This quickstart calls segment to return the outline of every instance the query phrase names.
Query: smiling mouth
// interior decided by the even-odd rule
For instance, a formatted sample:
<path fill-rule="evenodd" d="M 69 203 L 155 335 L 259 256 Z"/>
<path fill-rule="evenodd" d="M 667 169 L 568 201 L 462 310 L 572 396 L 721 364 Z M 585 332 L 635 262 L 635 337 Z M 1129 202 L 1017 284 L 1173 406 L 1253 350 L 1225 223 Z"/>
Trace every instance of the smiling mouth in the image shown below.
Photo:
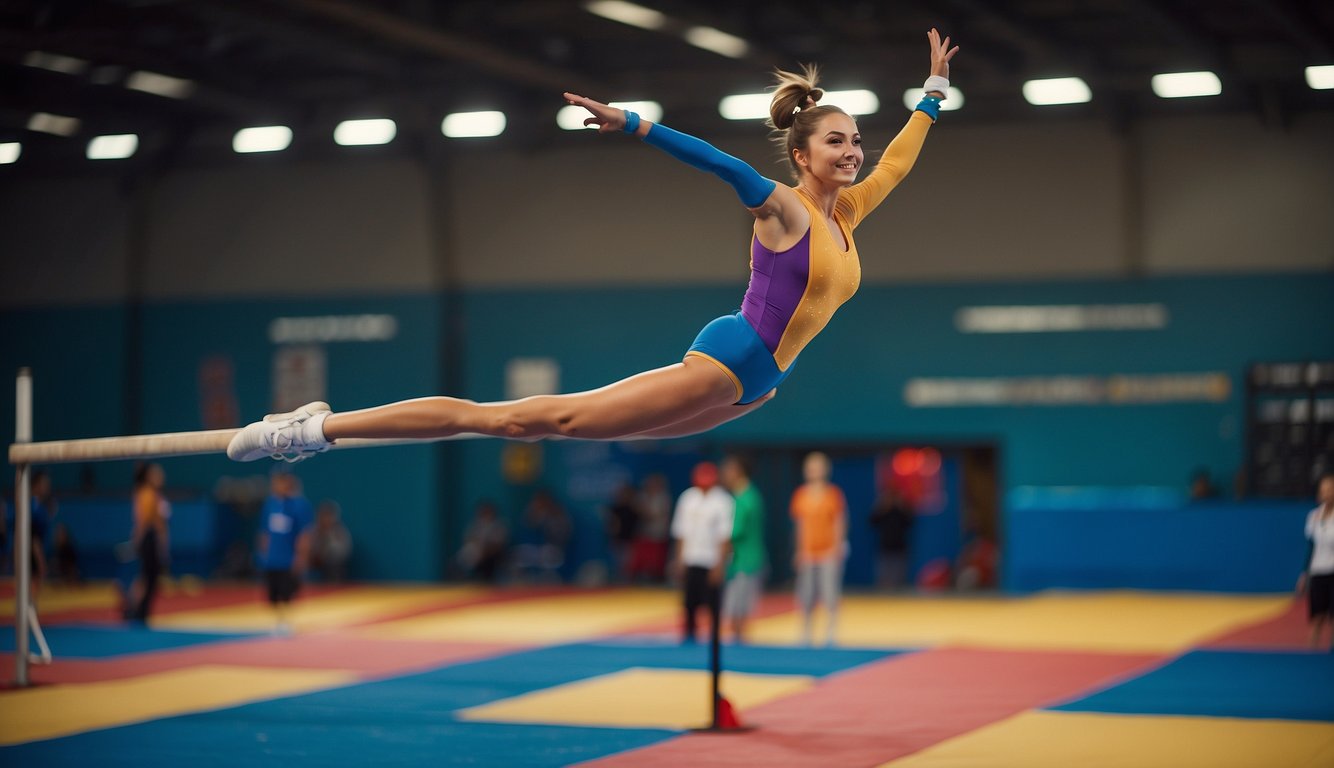
<path fill-rule="evenodd" d="M 857 170 L 857 163 L 846 163 L 844 164 L 836 164 L 836 167 L 842 170 L 854 171 Z"/>

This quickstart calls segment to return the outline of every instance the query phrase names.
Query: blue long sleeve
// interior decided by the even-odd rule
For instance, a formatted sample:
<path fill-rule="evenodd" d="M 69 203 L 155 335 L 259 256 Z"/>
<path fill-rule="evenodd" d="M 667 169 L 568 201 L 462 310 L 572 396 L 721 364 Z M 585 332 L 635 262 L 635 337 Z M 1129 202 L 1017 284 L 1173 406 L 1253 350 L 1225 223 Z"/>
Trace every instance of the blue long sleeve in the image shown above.
<path fill-rule="evenodd" d="M 644 138 L 645 142 L 700 170 L 713 173 L 733 187 L 744 205 L 749 208 L 759 207 L 765 202 L 776 187 L 775 182 L 760 175 L 756 170 L 740 159 L 723 152 L 704 141 L 658 124 L 653 124 Z"/>

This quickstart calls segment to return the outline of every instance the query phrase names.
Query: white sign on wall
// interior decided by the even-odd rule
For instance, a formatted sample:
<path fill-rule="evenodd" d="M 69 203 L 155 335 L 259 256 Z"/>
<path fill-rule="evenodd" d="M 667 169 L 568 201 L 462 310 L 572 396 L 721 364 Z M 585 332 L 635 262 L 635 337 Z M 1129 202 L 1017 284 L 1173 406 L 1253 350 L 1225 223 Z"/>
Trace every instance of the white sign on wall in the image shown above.
<path fill-rule="evenodd" d="M 290 411 L 312 401 L 327 400 L 327 359 L 325 349 L 318 345 L 280 346 L 274 354 L 272 383 L 273 407 L 274 412 Z"/>
<path fill-rule="evenodd" d="M 513 358 L 506 364 L 505 377 L 505 385 L 506 399 L 517 399 L 536 395 L 555 394 L 559 392 L 559 364 L 553 358 Z"/>

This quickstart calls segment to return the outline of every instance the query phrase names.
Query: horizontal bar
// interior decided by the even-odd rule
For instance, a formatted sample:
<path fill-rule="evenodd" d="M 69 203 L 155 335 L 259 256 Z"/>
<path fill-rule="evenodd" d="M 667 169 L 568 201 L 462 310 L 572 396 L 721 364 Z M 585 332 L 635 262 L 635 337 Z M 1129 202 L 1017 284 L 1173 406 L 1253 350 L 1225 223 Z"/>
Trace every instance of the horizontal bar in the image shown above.
<path fill-rule="evenodd" d="M 47 464 L 156 458 L 225 453 L 228 444 L 239 429 L 218 430 L 82 439 L 15 444 L 10 445 L 8 454 L 9 464 Z M 449 440 L 472 439 L 484 436 L 473 434 L 461 434 L 443 438 L 407 439 L 367 439 L 345 438 L 331 445 L 335 449 L 345 449 L 420 444 Z"/>

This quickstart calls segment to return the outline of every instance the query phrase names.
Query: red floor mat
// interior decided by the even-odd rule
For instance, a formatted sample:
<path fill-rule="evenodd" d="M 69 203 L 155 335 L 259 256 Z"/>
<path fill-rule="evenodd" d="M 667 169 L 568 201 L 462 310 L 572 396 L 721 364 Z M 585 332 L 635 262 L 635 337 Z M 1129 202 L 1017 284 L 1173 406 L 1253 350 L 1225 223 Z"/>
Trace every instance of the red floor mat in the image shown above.
<path fill-rule="evenodd" d="M 512 651 L 516 646 L 481 643 L 447 643 L 416 641 L 382 640 L 330 633 L 290 637 L 254 638 L 109 659 L 58 659 L 50 666 L 30 666 L 31 679 L 36 684 L 77 683 L 117 679 L 205 664 L 220 664 L 261 667 L 355 670 L 368 678 L 404 674 L 445 664 L 469 661 Z M 0 669 L 11 669 L 14 662 L 13 654 L 0 654 Z"/>
<path fill-rule="evenodd" d="M 1057 703 L 1102 687 L 1155 665 L 1163 657 L 1141 655 L 941 649 L 899 656 L 825 680 L 813 690 L 742 713 L 742 720 L 758 730 L 740 734 L 690 734 L 667 742 L 585 764 L 600 768 L 699 765 L 724 766 L 875 766 L 1028 709 Z"/>

